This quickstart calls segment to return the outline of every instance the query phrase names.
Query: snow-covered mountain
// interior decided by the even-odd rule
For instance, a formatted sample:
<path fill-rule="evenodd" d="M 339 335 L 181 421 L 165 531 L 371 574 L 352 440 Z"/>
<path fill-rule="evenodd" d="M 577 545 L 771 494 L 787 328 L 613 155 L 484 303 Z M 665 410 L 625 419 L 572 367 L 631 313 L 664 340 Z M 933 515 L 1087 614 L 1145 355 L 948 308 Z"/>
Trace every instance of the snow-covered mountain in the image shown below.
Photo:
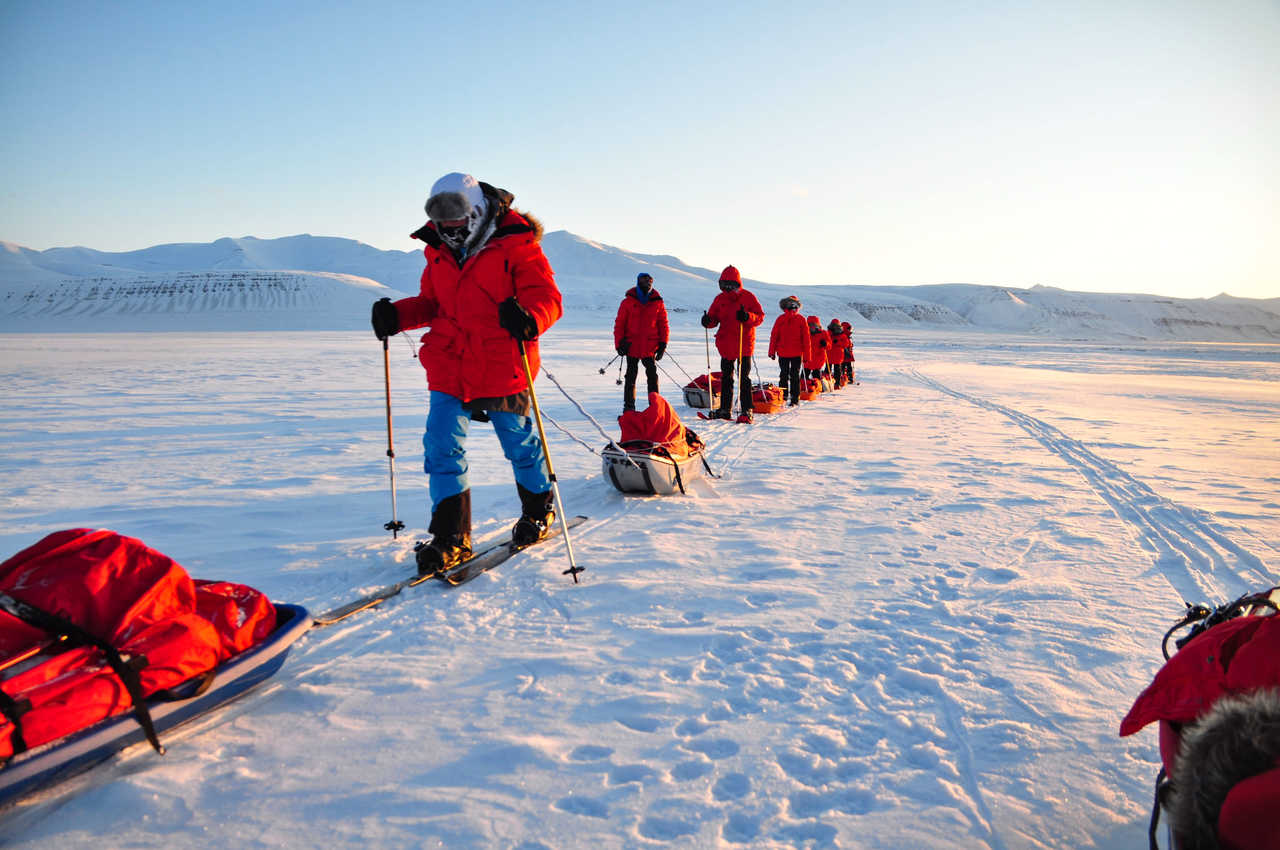
<path fill-rule="evenodd" d="M 261 329 L 353 329 L 367 326 L 368 303 L 381 296 L 398 297 L 416 290 L 422 261 L 419 251 L 384 251 L 350 239 L 301 235 L 277 239 L 225 238 L 213 242 L 162 245 L 132 252 L 112 253 L 77 247 L 38 251 L 0 242 L 0 331 L 55 331 Z M 1210 300 L 1071 292 L 1044 286 L 1015 288 L 969 284 L 914 286 L 793 286 L 746 279 L 769 314 L 784 295 L 799 295 L 806 313 L 849 321 L 856 326 L 1012 332 L 1054 337 L 1238 341 L 1280 341 L 1280 298 L 1261 300 L 1220 295 Z M 639 271 L 651 272 L 671 312 L 701 312 L 715 295 L 718 270 L 690 266 L 673 256 L 642 254 L 594 242 L 563 230 L 545 236 L 544 245 L 570 310 L 612 312 Z"/>

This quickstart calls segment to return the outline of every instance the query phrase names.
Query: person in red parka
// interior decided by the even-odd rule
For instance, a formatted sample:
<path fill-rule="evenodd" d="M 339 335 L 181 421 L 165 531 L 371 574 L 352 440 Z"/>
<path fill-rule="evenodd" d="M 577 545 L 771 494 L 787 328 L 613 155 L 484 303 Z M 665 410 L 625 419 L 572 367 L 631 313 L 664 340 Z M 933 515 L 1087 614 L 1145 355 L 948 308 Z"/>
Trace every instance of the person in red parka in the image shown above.
<path fill-rule="evenodd" d="M 512 531 L 512 541 L 524 546 L 545 536 L 554 518 L 550 480 L 543 448 L 529 413 L 531 398 L 520 347 L 526 354 L 530 373 L 536 375 L 539 364 L 537 338 L 562 316 L 561 295 L 540 244 L 543 228 L 535 218 L 512 208 L 513 194 L 456 171 L 435 182 L 425 206 L 429 221 L 411 236 L 426 243 L 419 294 L 394 302 L 384 298 L 374 304 L 371 324 L 381 340 L 401 331 L 427 327 L 418 355 L 428 378 L 430 401 L 424 438 L 425 464 L 432 504 L 431 540 L 416 553 L 420 575 L 448 569 L 471 556 L 471 509 L 465 442 L 471 420 L 491 422 L 514 472 L 523 512 Z"/>
<path fill-rule="evenodd" d="M 734 384 L 734 371 L 738 371 L 740 391 L 741 414 L 739 421 L 752 422 L 752 386 L 750 380 L 750 368 L 755 339 L 755 328 L 763 322 L 764 316 L 763 310 L 755 296 L 743 288 L 739 271 L 731 264 L 722 271 L 719 281 L 720 292 L 702 317 L 702 325 L 707 328 L 720 327 L 715 336 L 717 350 L 721 356 L 721 394 L 719 410 L 711 412 L 711 418 L 730 419 Z"/>
<path fill-rule="evenodd" d="M 852 328 L 851 323 L 846 321 L 841 323 L 843 333 L 845 340 L 843 363 L 844 375 L 847 383 L 851 384 L 855 383 L 853 343 Z"/>
<path fill-rule="evenodd" d="M 646 374 L 647 392 L 651 394 L 659 391 L 656 364 L 664 355 L 669 339 L 669 326 L 667 312 L 661 296 L 653 286 L 653 277 L 647 273 L 639 273 L 636 286 L 627 291 L 618 309 L 614 326 L 615 351 L 626 358 L 626 367 L 624 387 L 624 411 L 635 410 L 635 387 L 639 364 L 643 362 Z"/>
<path fill-rule="evenodd" d="M 843 387 L 845 380 L 843 364 L 846 342 L 842 326 L 839 320 L 833 318 L 827 328 L 830 338 L 830 344 L 828 350 L 828 361 L 830 365 L 833 380 L 837 389 Z"/>
<path fill-rule="evenodd" d="M 827 365 L 827 353 L 830 343 L 829 333 L 821 327 L 820 317 L 816 316 L 808 316 L 808 330 L 810 337 L 810 355 L 804 360 L 804 366 L 807 378 L 820 380 Z"/>
<path fill-rule="evenodd" d="M 775 319 L 771 331 L 768 355 L 770 359 L 779 359 L 780 369 L 780 383 L 790 406 L 798 405 L 800 399 L 801 381 L 800 371 L 803 361 L 809 358 L 811 353 L 810 336 L 806 320 L 800 313 L 801 303 L 797 296 L 792 295 L 781 299 L 779 303 L 783 313 Z"/>

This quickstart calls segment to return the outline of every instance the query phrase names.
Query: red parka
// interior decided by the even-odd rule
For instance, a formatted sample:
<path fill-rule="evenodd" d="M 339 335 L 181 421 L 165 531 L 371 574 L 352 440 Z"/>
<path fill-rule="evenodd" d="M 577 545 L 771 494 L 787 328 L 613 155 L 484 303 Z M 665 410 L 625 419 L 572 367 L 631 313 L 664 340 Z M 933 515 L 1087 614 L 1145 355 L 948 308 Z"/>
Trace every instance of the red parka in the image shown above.
<path fill-rule="evenodd" d="M 1206 717 L 1219 699 L 1267 690 L 1280 691 L 1280 615 L 1245 616 L 1225 621 L 1203 632 L 1179 649 L 1156 675 L 1153 681 L 1140 695 L 1120 725 L 1120 736 L 1131 735 L 1152 722 L 1160 722 L 1159 739 L 1161 759 L 1168 774 L 1175 774 L 1183 727 Z M 1274 814 L 1280 802 L 1280 761 L 1232 787 L 1217 814 L 1216 832 L 1221 847 L 1231 850 L 1277 850 L 1280 846 L 1280 830 L 1275 829 Z"/>
<path fill-rule="evenodd" d="M 810 355 L 805 358 L 803 365 L 805 369 L 816 370 L 823 369 L 827 364 L 827 354 L 830 344 L 830 337 L 827 331 L 821 328 L 817 316 L 809 317 L 810 349 Z"/>
<path fill-rule="evenodd" d="M 830 343 L 827 353 L 829 363 L 833 365 L 842 365 L 845 361 L 845 350 L 849 344 L 848 339 L 842 330 L 837 333 L 832 333 L 829 326 L 828 331 Z"/>
<path fill-rule="evenodd" d="M 799 357 L 807 361 L 811 355 L 811 343 L 807 320 L 796 310 L 787 310 L 776 318 L 772 327 L 768 353 L 770 357 L 778 356 L 788 358 Z"/>
<path fill-rule="evenodd" d="M 715 336 L 717 350 L 723 359 L 736 359 L 754 354 L 755 328 L 763 322 L 764 312 L 756 297 L 740 286 L 732 291 L 718 293 L 707 311 L 713 327 L 720 326 Z M 739 322 L 736 315 L 739 308 L 744 309 L 748 316 L 746 323 Z M 741 328 L 741 351 L 739 351 L 739 328 Z"/>
<path fill-rule="evenodd" d="M 627 354 L 632 357 L 645 358 L 654 356 L 659 345 L 669 342 L 669 326 L 666 308 L 658 291 L 651 288 L 645 302 L 641 302 L 637 288 L 633 287 L 627 291 L 618 309 L 614 327 L 614 342 L 617 349 L 625 339 L 629 344 Z"/>
<path fill-rule="evenodd" d="M 451 251 L 442 243 L 431 222 L 413 235 L 427 243 L 424 253 L 426 260 L 418 295 L 395 302 L 402 331 L 429 325 L 430 331 L 422 336 L 419 354 L 431 390 L 445 392 L 466 402 L 484 398 L 502 398 L 528 389 L 517 342 L 499 323 L 499 304 L 513 296 L 533 317 L 541 334 L 562 316 L 562 301 L 552 270 L 541 248 L 542 226 L 535 218 L 507 208 L 500 212 L 497 227 L 487 243 L 459 266 Z M 535 340 L 524 343 L 532 375 L 539 369 L 538 344 Z"/>

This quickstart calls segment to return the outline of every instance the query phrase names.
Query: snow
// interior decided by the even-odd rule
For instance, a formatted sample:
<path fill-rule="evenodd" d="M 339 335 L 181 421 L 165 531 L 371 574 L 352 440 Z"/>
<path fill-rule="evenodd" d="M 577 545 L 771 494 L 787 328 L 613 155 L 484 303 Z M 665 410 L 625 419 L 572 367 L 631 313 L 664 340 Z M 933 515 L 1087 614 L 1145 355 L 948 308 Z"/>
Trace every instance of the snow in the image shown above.
<path fill-rule="evenodd" d="M 573 535 L 583 583 L 572 584 L 562 544 L 540 546 L 457 590 L 429 582 L 337 625 L 309 632 L 274 678 L 248 697 L 173 736 L 163 758 L 141 746 L 0 818 L 0 842 L 12 847 L 343 846 L 482 848 L 652 847 L 1125 848 L 1143 845 L 1158 755 L 1154 730 L 1120 740 L 1118 721 L 1158 667 L 1160 638 L 1188 601 L 1218 602 L 1277 583 L 1280 560 L 1280 345 L 1038 336 L 857 326 L 859 385 L 747 426 L 697 420 L 677 389 L 704 366 L 704 336 L 692 313 L 675 313 L 662 391 L 707 443 L 716 478 L 686 497 L 623 498 L 601 476 L 600 459 L 559 429 L 547 428 L 567 510 L 591 516 Z M 400 539 L 381 529 L 390 516 L 380 345 L 362 330 L 1 334 L 0 547 L 10 554 L 61 527 L 109 527 L 149 542 L 202 578 L 241 581 L 320 613 L 411 571 L 413 538 L 425 535 L 427 500 L 418 447 L 427 391 L 409 340 L 393 339 L 391 355 Z M 622 390 L 597 370 L 611 358 L 611 309 L 634 274 L 632 265 L 566 279 L 571 311 L 543 340 L 544 365 L 593 416 L 612 429 Z M 469 443 L 477 537 L 503 534 L 518 507 L 510 470 L 486 425 L 475 426 Z M 598 449 L 605 441 L 544 375 L 537 396 L 554 421 Z M 708 303 L 711 283 L 654 275 L 674 309 Z M 315 278 L 355 286 L 361 326 L 376 291 L 347 279 Z M 89 326 L 103 331 L 116 317 L 102 312 Z M 159 312 L 181 324 L 176 300 Z"/>

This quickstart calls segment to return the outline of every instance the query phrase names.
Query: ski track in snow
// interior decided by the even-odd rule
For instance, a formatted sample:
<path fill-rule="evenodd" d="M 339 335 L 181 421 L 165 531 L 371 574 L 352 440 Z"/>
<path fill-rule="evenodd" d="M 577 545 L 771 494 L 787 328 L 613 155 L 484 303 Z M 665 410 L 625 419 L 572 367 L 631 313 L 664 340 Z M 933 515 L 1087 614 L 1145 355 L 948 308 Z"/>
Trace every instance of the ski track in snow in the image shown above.
<path fill-rule="evenodd" d="M 907 374 L 920 383 L 945 394 L 1007 417 L 1081 474 L 1119 516 L 1134 525 L 1147 547 L 1156 554 L 1156 566 L 1184 601 L 1220 604 L 1269 584 L 1271 571 L 1261 559 L 1231 539 L 1239 531 L 1224 529 L 1204 512 L 1173 502 L 1053 426 L 1017 409 L 956 390 L 911 368 Z"/>

